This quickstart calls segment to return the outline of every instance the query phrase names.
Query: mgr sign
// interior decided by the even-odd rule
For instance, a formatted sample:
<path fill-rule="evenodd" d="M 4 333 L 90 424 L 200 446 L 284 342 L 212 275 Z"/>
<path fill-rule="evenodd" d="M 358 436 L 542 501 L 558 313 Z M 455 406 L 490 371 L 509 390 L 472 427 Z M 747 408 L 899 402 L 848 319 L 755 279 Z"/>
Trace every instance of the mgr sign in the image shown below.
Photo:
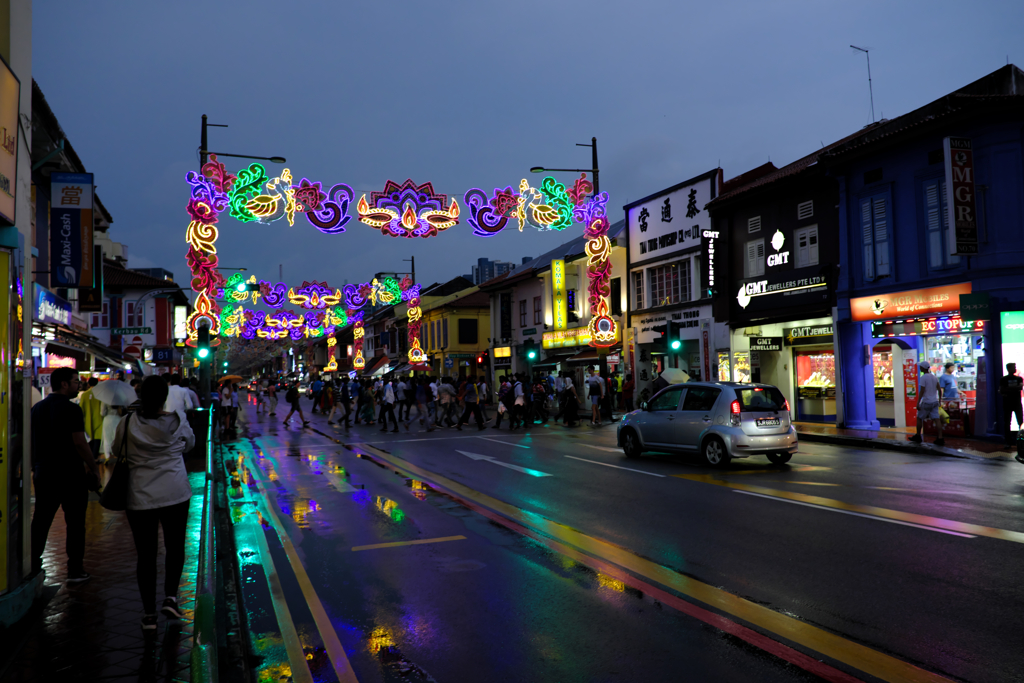
<path fill-rule="evenodd" d="M 945 137 L 944 142 L 944 157 L 947 200 L 948 230 L 947 234 L 949 253 L 953 255 L 974 255 L 978 253 L 978 233 L 972 144 L 969 138 Z"/>

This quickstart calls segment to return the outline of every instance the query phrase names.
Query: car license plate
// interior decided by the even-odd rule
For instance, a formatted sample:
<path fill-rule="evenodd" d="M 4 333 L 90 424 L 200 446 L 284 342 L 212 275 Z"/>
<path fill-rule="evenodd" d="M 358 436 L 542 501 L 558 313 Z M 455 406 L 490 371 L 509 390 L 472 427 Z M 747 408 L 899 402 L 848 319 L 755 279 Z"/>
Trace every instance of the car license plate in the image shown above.
<path fill-rule="evenodd" d="M 781 422 L 779 417 L 767 417 L 763 418 L 756 418 L 756 427 L 775 427 L 780 426 Z"/>

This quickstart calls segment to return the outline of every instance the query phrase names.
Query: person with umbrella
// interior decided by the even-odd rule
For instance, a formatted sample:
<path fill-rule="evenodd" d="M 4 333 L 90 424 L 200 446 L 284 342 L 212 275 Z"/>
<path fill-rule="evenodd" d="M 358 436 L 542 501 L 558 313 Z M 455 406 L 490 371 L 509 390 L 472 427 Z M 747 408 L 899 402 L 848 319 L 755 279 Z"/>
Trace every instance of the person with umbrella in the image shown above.
<path fill-rule="evenodd" d="M 91 388 L 91 396 L 101 404 L 102 428 L 99 463 L 106 463 L 112 454 L 112 445 L 115 431 L 120 420 L 124 413 L 124 407 L 132 404 L 137 398 L 134 388 L 129 384 L 120 380 L 106 380 Z"/>

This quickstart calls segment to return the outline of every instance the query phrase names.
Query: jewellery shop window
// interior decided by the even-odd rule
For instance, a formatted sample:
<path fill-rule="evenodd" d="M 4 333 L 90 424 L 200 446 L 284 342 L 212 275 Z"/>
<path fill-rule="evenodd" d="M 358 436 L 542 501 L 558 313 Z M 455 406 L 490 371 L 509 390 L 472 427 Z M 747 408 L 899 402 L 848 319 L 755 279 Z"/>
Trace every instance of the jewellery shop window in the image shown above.
<path fill-rule="evenodd" d="M 888 345 L 879 345 L 874 347 L 872 355 L 873 362 L 874 384 L 875 400 L 880 401 L 894 401 L 893 347 Z"/>
<path fill-rule="evenodd" d="M 730 366 L 729 353 L 720 351 L 717 353 L 718 359 L 718 381 L 731 381 L 730 372 Z"/>
<path fill-rule="evenodd" d="M 750 357 L 748 353 L 742 352 L 734 353 L 733 375 L 734 373 L 733 381 L 747 383 L 751 382 L 751 378 Z"/>
<path fill-rule="evenodd" d="M 804 399 L 835 398 L 835 358 L 832 349 L 811 351 L 794 351 L 794 360 L 799 398 Z"/>

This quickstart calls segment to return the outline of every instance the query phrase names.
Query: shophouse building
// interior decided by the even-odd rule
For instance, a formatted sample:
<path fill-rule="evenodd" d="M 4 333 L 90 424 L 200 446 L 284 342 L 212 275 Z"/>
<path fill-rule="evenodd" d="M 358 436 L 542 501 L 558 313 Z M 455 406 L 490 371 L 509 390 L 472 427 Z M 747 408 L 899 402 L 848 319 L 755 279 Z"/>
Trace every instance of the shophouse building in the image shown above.
<path fill-rule="evenodd" d="M 863 428 L 914 423 L 919 361 L 926 361 L 939 372 L 945 363 L 953 362 L 961 390 L 962 428 L 978 435 L 1002 435 L 1005 428 L 997 388 L 1006 362 L 1024 363 L 1017 331 L 1024 322 L 1024 238 L 1024 128 L 1024 72 L 1009 64 L 971 84 L 907 114 L 879 124 L 865 134 L 827 151 L 821 160 L 838 184 L 841 268 L 838 279 L 837 322 L 844 421 L 847 427 Z"/>
<path fill-rule="evenodd" d="M 721 194 L 722 170 L 717 168 L 624 206 L 627 228 L 623 241 L 628 243 L 628 293 L 623 295 L 628 302 L 628 321 L 626 327 L 626 365 L 634 373 L 639 398 L 649 394 L 654 381 L 665 368 L 678 368 L 689 374 L 692 379 L 705 379 L 716 376 L 717 352 L 729 353 L 729 330 L 724 324 L 715 322 L 710 299 L 701 277 L 710 253 L 712 272 L 717 273 L 720 256 L 716 242 L 712 241 L 712 252 L 702 248 L 702 238 L 713 227 L 705 206 Z M 655 328 L 665 325 L 668 320 L 678 323 L 678 337 L 682 343 L 678 353 L 666 353 L 666 342 Z"/>

